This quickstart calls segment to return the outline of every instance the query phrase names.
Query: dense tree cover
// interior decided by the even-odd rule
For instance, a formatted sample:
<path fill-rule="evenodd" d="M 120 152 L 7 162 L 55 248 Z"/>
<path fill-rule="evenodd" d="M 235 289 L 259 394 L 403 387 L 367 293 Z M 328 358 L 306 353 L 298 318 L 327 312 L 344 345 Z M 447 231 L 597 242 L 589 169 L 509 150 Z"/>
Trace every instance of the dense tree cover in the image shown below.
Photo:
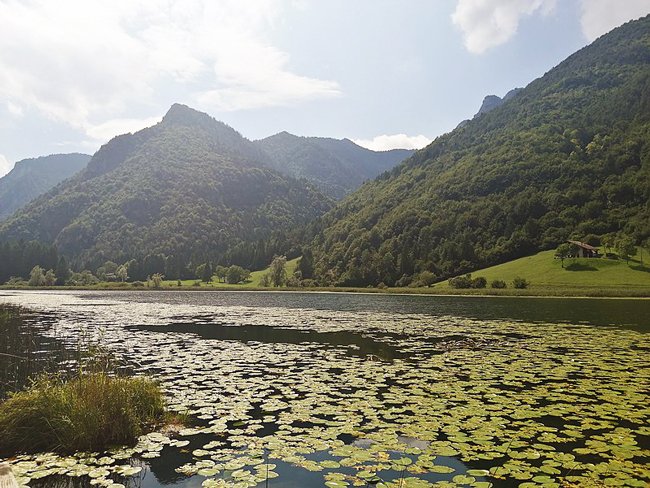
<path fill-rule="evenodd" d="M 17 210 L 44 193 L 65 179 L 70 177 L 85 167 L 92 156 L 75 153 L 72 154 L 58 154 L 31 159 L 27 159 L 17 162 L 12 170 L 0 179 L 0 220 L 6 219 Z"/>
<path fill-rule="evenodd" d="M 30 242 L 19 241 L 17 242 L 0 242 L 0 283 L 5 283 L 12 277 L 19 277 L 23 279 L 29 278 L 31 271 L 37 266 L 44 270 L 53 269 L 58 276 L 59 269 L 63 268 L 67 269 L 66 262 L 59 257 L 56 247 L 52 245 L 45 245 L 34 241 Z"/>
<path fill-rule="evenodd" d="M 231 128 L 187 107 L 175 104 L 159 124 L 135 133 L 114 138 L 95 154 L 85 170 L 28 205 L 0 226 L 0 238 L 14 240 L 20 239 L 54 243 L 70 260 L 75 269 L 95 269 L 107 261 L 122 263 L 129 261 L 128 272 L 133 280 L 143 280 L 155 273 L 164 274 L 167 279 L 191 278 L 196 265 L 208 262 L 249 267 L 268 262 L 276 251 L 273 234 L 285 234 L 321 215 L 331 207 L 331 201 L 309 185 L 265 167 L 261 150 Z"/>
<path fill-rule="evenodd" d="M 406 283 L 425 270 L 434 273 L 439 280 L 557 246 L 569 237 L 622 232 L 638 243 L 650 234 L 650 16 L 620 27 L 572 56 L 495 109 L 442 136 L 391 171 L 366 184 L 312 226 L 315 275 L 321 284 L 361 285 Z"/>
<path fill-rule="evenodd" d="M 383 172 L 392 168 L 412 154 L 411 150 L 399 149 L 377 152 L 362 147 L 347 139 L 340 140 L 329 138 L 295 136 L 284 131 L 276 135 L 254 142 L 268 156 L 267 164 L 282 173 L 297 178 L 303 178 L 312 183 L 327 195 L 333 198 L 338 199 L 358 188 L 363 182 L 374 178 Z"/>

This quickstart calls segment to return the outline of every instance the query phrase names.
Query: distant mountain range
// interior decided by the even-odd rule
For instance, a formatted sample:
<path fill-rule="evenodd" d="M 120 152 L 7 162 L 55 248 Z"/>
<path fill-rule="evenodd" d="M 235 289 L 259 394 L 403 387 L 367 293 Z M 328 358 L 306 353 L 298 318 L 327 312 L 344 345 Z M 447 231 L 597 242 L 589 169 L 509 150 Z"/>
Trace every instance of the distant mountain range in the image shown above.
<path fill-rule="evenodd" d="M 650 15 L 605 34 L 505 101 L 489 98 L 480 115 L 455 130 L 440 137 L 400 165 L 357 190 L 319 221 L 312 244 L 317 278 L 324 283 L 355 285 L 409 283 L 425 271 L 440 279 L 552 248 L 571 236 L 623 232 L 638 243 L 650 236 Z"/>
<path fill-rule="evenodd" d="M 70 177 L 85 167 L 90 159 L 90 155 L 74 153 L 72 154 L 59 154 L 18 161 L 9 173 L 0 178 L 0 220 L 6 219 L 17 210 L 35 198 L 41 195 L 62 181 Z"/>
<path fill-rule="evenodd" d="M 172 106 L 161 122 L 152 127 L 112 139 L 95 154 L 83 171 L 22 208 L 0 226 L 0 238 L 4 240 L 35 240 L 55 243 L 62 252 L 84 263 L 100 263 L 108 259 L 120 262 L 133 258 L 145 259 L 155 255 L 175 256 L 184 262 L 216 260 L 244 245 L 269 239 L 273 232 L 287 232 L 305 225 L 331 208 L 332 202 L 312 186 L 268 167 L 264 162 L 267 158 L 260 148 L 226 125 L 188 107 L 176 104 Z"/>
<path fill-rule="evenodd" d="M 412 155 L 414 151 L 402 149 L 378 152 L 364 148 L 347 139 L 339 140 L 330 138 L 312 137 L 299 137 L 286 132 L 282 132 L 276 135 L 254 142 L 269 157 L 266 161 L 271 167 L 284 174 L 297 178 L 303 178 L 311 182 L 324 193 L 332 198 L 339 199 L 356 189 L 365 181 L 372 179 Z"/>

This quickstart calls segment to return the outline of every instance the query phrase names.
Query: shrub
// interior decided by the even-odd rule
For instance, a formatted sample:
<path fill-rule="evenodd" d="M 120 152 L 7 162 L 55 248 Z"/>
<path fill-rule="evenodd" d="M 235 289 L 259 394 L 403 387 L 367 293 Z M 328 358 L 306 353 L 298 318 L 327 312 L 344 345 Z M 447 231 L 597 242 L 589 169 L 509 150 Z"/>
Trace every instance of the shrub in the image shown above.
<path fill-rule="evenodd" d="M 131 284 L 134 287 L 143 287 L 145 286 L 144 282 L 140 281 L 136 281 Z"/>
<path fill-rule="evenodd" d="M 113 445 L 133 444 L 144 433 L 159 426 L 165 421 L 164 398 L 158 385 L 150 379 L 138 377 L 115 377 L 103 372 L 81 373 L 70 381 L 64 381 L 58 377 L 44 375 L 36 379 L 28 390 L 12 394 L 0 407 L 0 430 L 3 434 L 1 446 L 3 454 L 13 455 L 19 452 L 49 452 L 70 453 L 78 451 L 101 451 Z"/>
<path fill-rule="evenodd" d="M 420 273 L 418 277 L 419 281 L 421 281 L 424 285 L 425 286 L 431 286 L 436 280 L 436 276 L 434 273 L 425 270 Z"/>
<path fill-rule="evenodd" d="M 473 281 L 470 274 L 465 274 L 467 275 L 455 277 L 448 280 L 449 284 L 452 288 L 463 289 L 472 288 Z"/>
<path fill-rule="evenodd" d="M 519 277 L 515 277 L 513 280 L 513 287 L 517 289 L 527 289 L 530 284 L 526 279 Z"/>
<path fill-rule="evenodd" d="M 507 288 L 507 285 L 505 281 L 501 280 L 493 280 L 491 283 L 491 288 L 498 289 L 503 289 Z"/>
<path fill-rule="evenodd" d="M 404 274 L 395 282 L 395 286 L 398 287 L 404 287 L 409 286 L 412 281 L 412 277 L 408 275 Z"/>
<path fill-rule="evenodd" d="M 377 286 L 378 289 L 385 289 L 389 287 L 384 283 L 384 282 L 380 282 Z"/>
<path fill-rule="evenodd" d="M 472 288 L 479 289 L 486 288 L 487 282 L 486 278 L 484 277 L 478 277 L 472 280 Z"/>

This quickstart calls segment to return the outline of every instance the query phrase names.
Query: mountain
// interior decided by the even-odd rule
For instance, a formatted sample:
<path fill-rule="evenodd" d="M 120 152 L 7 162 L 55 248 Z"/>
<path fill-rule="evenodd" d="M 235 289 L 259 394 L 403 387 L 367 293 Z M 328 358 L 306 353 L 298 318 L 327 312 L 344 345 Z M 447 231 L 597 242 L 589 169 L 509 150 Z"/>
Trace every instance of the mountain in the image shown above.
<path fill-rule="evenodd" d="M 517 93 L 515 97 L 436 140 L 391 171 L 366 184 L 330 211 L 312 229 L 316 277 L 322 282 L 354 285 L 407 283 L 426 270 L 439 279 L 553 248 L 570 236 L 623 232 L 638 242 L 650 236 L 650 15 L 637 21 L 630 22 L 593 42 Z"/>
<path fill-rule="evenodd" d="M 502 98 L 495 95 L 489 95 L 485 97 L 479 110 L 474 117 L 475 118 L 481 115 L 489 112 L 501 105 L 508 100 L 514 97 L 518 93 L 523 89 L 521 88 L 516 88 L 511 90 Z"/>
<path fill-rule="evenodd" d="M 339 140 L 330 138 L 310 137 L 299 137 L 286 132 L 281 133 L 254 142 L 268 157 L 267 164 L 283 174 L 297 178 L 304 178 L 312 183 L 328 196 L 339 199 L 357 188 L 365 181 L 374 178 L 383 172 L 392 168 L 400 162 L 413 154 L 412 150 L 399 149 L 377 152 L 362 147 L 347 139 Z"/>
<path fill-rule="evenodd" d="M 57 154 L 36 158 L 18 161 L 10 172 L 0 179 L 0 221 L 6 219 L 18 209 L 85 167 L 92 156 L 84 154 L 74 153 L 70 154 Z"/>
<path fill-rule="evenodd" d="M 196 264 L 212 259 L 216 261 L 241 246 L 269 238 L 274 231 L 285 234 L 319 216 L 331 207 L 331 201 L 312 187 L 264 166 L 264 156 L 258 148 L 230 127 L 188 107 L 176 104 L 172 106 L 160 123 L 135 133 L 116 137 L 100 148 L 83 171 L 23 208 L 0 226 L 0 240 L 36 240 L 55 243 L 60 251 L 82 263 L 96 266 L 108 259 L 118 262 L 133 258 L 143 259 L 160 254 Z"/>
<path fill-rule="evenodd" d="M 506 93 L 506 95 L 502 98 L 495 95 L 489 95 L 485 96 L 480 108 L 473 118 L 476 118 L 483 114 L 487 113 L 503 104 L 505 102 L 509 100 L 522 90 L 522 88 L 515 88 Z M 461 128 L 465 126 L 470 120 L 468 119 L 462 121 L 458 124 L 457 128 Z"/>

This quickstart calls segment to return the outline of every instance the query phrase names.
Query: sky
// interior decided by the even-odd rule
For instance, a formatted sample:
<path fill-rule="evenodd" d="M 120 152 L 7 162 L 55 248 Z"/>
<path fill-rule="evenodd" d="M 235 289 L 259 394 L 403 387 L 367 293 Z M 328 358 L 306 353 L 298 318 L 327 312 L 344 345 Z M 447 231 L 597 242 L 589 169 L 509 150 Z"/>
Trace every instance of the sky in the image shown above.
<path fill-rule="evenodd" d="M 422 147 L 476 113 L 485 95 L 503 95 L 510 89 L 527 85 L 577 50 L 618 25 L 650 13 L 650 0 L 111 0 L 0 0 L 0 176 L 6 174 L 17 160 L 55 153 L 82 152 L 92 154 L 112 137 L 156 124 L 173 103 L 184 103 L 229 124 L 250 139 L 260 139 L 284 130 L 298 135 L 347 138 L 375 150 Z"/>

